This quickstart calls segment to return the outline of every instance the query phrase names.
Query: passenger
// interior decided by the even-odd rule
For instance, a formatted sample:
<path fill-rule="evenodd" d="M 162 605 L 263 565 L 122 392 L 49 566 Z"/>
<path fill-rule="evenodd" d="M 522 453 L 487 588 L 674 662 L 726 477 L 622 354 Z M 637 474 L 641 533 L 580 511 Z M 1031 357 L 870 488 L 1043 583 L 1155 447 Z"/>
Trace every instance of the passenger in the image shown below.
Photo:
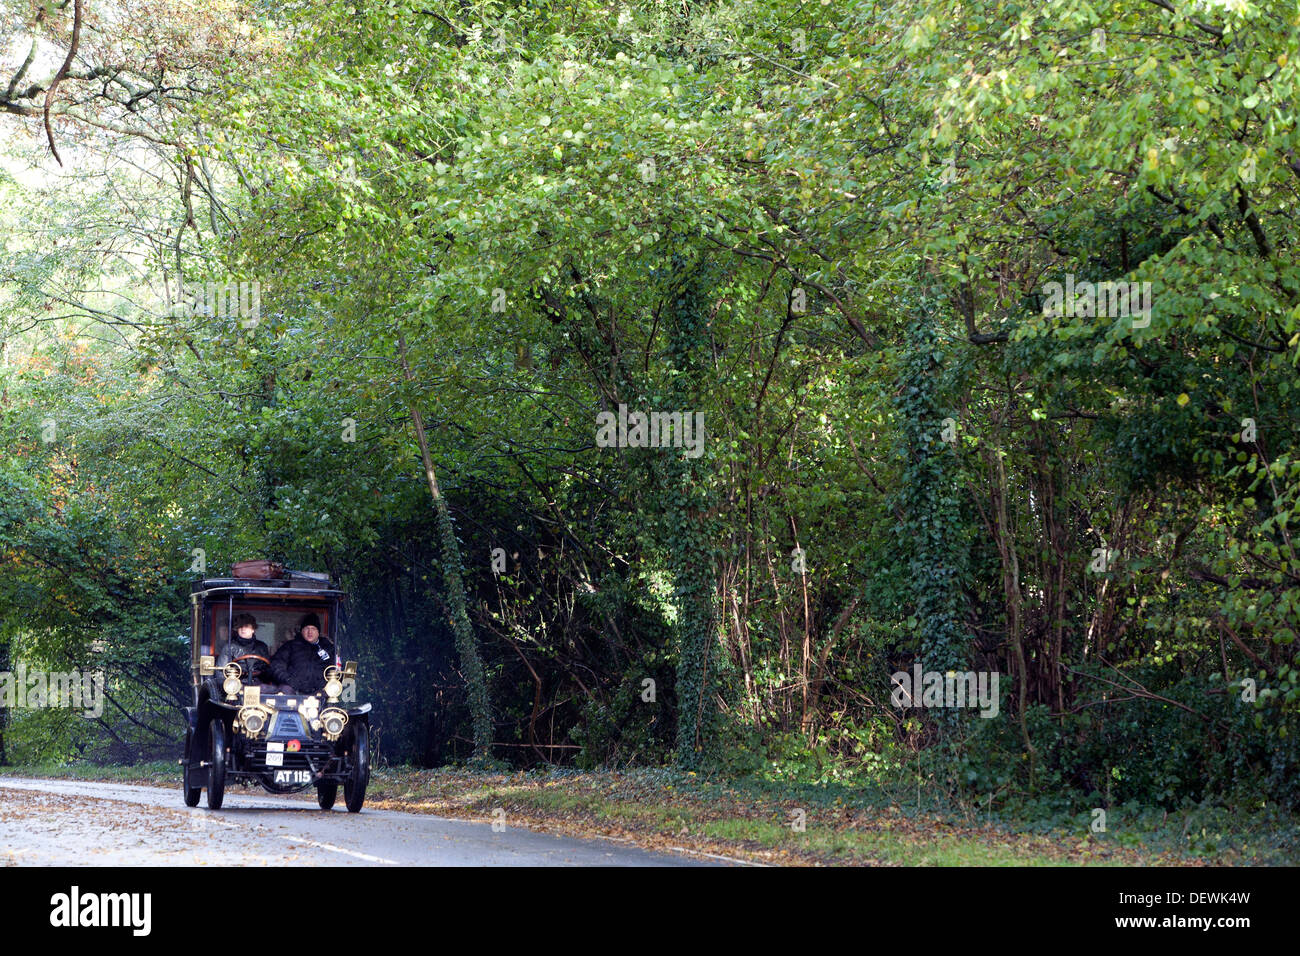
<path fill-rule="evenodd" d="M 333 644 L 321 635 L 320 621 L 316 614 L 306 614 L 299 625 L 299 633 L 292 639 L 281 646 L 270 662 L 270 674 L 273 681 L 292 687 L 298 694 L 316 694 L 324 687 L 324 671 L 326 667 L 336 663 Z"/>
<path fill-rule="evenodd" d="M 256 621 L 252 614 L 242 613 L 235 617 L 234 622 L 235 634 L 217 656 L 216 666 L 219 673 L 227 663 L 236 662 L 242 666 L 245 682 L 264 684 L 268 682 L 269 674 L 270 651 L 266 643 L 256 638 Z M 268 690 L 269 693 L 275 693 L 275 690 Z"/>

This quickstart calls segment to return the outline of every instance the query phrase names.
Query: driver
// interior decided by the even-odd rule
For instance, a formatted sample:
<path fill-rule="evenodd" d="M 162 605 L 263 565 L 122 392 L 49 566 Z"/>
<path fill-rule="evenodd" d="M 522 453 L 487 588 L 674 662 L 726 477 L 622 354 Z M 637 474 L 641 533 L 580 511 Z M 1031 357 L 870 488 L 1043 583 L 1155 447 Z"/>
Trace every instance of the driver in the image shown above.
<path fill-rule="evenodd" d="M 215 665 L 219 672 L 225 665 L 242 657 L 247 659 L 238 662 L 242 665 L 245 680 L 257 683 L 268 683 L 270 651 L 266 643 L 256 638 L 256 620 L 250 613 L 241 613 L 234 618 L 235 633 L 219 654 Z"/>

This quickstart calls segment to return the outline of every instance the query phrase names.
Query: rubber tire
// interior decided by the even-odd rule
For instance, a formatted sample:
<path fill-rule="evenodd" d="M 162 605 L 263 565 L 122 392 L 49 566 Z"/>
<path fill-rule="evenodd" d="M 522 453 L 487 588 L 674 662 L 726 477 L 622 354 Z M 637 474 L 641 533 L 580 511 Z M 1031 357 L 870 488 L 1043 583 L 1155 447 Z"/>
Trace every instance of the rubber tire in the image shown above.
<path fill-rule="evenodd" d="M 202 791 L 202 785 L 195 787 L 190 787 L 190 770 L 187 757 L 187 761 L 183 769 L 183 790 L 184 802 L 187 807 L 196 807 L 199 803 Z"/>
<path fill-rule="evenodd" d="M 317 791 L 318 803 L 321 809 L 326 811 L 331 810 L 335 803 L 337 795 L 338 785 L 335 781 L 317 784 Z"/>
<path fill-rule="evenodd" d="M 223 804 L 226 772 L 226 735 L 224 722 L 217 717 L 210 722 L 209 735 L 209 750 L 210 764 L 208 770 L 207 793 L 207 807 L 211 810 L 220 810 Z"/>
<path fill-rule="evenodd" d="M 362 808 L 370 775 L 369 760 L 369 732 L 367 724 L 361 723 L 354 728 L 351 750 L 350 772 L 348 780 L 344 784 L 344 793 L 346 806 L 349 813 L 358 813 Z"/>
<path fill-rule="evenodd" d="M 202 785 L 191 787 L 190 782 L 190 764 L 192 759 L 193 733 L 187 729 L 183 766 L 183 773 L 182 786 L 184 802 L 187 807 L 193 807 L 197 806 L 201 797 Z"/>

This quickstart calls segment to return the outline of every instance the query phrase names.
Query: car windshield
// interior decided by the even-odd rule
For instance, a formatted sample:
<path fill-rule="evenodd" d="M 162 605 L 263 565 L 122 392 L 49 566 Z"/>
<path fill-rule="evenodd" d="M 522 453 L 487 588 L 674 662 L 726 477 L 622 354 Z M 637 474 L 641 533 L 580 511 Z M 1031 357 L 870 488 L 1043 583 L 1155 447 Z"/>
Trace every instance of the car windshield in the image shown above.
<path fill-rule="evenodd" d="M 329 639 L 332 632 L 328 604 L 302 602 L 267 604 L 238 599 L 213 600 L 208 609 L 207 633 L 213 636 L 210 640 L 210 649 L 205 652 L 218 655 L 226 645 L 232 631 L 234 618 L 243 613 L 251 614 L 257 621 L 255 638 L 265 643 L 272 655 L 286 642 L 296 636 L 300 622 L 307 613 L 315 614 L 319 620 L 321 635 Z"/>

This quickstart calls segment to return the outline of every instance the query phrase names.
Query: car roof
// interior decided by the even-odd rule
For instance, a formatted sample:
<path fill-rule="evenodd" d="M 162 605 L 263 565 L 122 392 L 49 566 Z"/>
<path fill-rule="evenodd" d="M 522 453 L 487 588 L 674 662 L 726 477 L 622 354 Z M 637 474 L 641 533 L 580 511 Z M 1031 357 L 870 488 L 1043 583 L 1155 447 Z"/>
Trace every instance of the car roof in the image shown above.
<path fill-rule="evenodd" d="M 193 583 L 191 590 L 192 598 L 196 599 L 210 597 L 272 597 L 314 599 L 324 599 L 343 598 L 346 594 L 332 584 L 315 581 L 293 581 L 282 579 L 265 579 L 210 578 Z"/>

